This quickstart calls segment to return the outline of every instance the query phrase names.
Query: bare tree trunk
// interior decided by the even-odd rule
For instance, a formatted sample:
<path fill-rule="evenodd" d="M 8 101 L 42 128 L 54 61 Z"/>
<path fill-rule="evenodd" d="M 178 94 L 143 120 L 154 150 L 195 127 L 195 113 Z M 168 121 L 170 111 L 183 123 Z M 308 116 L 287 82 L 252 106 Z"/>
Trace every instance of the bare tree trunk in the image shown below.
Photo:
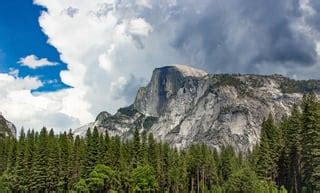
<path fill-rule="evenodd" d="M 200 173 L 198 167 L 197 170 L 197 193 L 200 193 L 200 186 L 199 182 L 200 178 L 199 173 Z"/>
<path fill-rule="evenodd" d="M 194 187 L 194 179 L 195 178 L 191 177 L 191 193 L 194 193 L 194 189 L 193 191 Z"/>
<path fill-rule="evenodd" d="M 204 167 L 202 170 L 202 193 L 206 192 L 205 191 L 205 180 L 204 171 Z"/>

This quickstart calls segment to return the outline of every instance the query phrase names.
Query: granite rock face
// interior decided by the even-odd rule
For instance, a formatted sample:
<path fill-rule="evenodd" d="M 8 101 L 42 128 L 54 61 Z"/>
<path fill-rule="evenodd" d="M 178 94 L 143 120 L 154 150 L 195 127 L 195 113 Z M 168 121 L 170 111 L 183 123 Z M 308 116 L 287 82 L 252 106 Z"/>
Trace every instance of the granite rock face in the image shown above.
<path fill-rule="evenodd" d="M 4 118 L 0 112 L 0 137 L 9 136 L 15 137 L 16 135 L 16 129 L 15 125 Z"/>
<path fill-rule="evenodd" d="M 185 147 L 193 143 L 205 143 L 210 146 L 218 148 L 224 145 L 232 145 L 239 151 L 245 151 L 250 148 L 259 141 L 260 130 L 260 126 L 263 120 L 271 113 L 278 119 L 290 113 L 293 104 L 301 101 L 304 92 L 313 91 L 319 94 L 320 88 L 320 82 L 315 80 L 303 81 L 298 81 L 286 78 L 280 75 L 271 75 L 267 76 L 257 75 L 233 75 L 225 74 L 211 75 L 201 70 L 181 65 L 173 65 L 155 69 L 150 82 L 147 86 L 139 89 L 134 104 L 124 108 L 120 108 L 116 114 L 112 115 L 106 112 L 100 113 L 95 121 L 85 126 L 74 130 L 75 134 L 84 135 L 88 127 L 97 127 L 101 133 L 107 130 L 110 135 L 118 135 L 126 138 L 131 136 L 135 128 L 153 133 L 156 139 L 166 141 L 172 145 L 181 148 Z"/>

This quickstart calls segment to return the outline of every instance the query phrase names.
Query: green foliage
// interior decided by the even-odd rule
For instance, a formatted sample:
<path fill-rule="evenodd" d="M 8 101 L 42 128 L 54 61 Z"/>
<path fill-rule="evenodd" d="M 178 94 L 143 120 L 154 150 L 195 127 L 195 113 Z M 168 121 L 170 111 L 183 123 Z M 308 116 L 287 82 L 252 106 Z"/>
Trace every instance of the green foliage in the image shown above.
<path fill-rule="evenodd" d="M 103 135 L 96 128 L 88 131 L 86 137 L 73 136 L 71 132 L 55 135 L 52 129 L 48 132 L 45 127 L 40 132 L 28 131 L 26 135 L 22 130 L 19 140 L 9 137 L 0 139 L 0 189 L 9 192 L 145 192 L 161 193 L 166 192 L 182 193 L 187 192 L 211 192 L 224 193 L 228 192 L 285 193 L 286 189 L 291 193 L 319 191 L 320 161 L 320 104 L 313 95 L 306 95 L 301 107 L 297 106 L 293 108 L 292 115 L 275 123 L 271 115 L 263 122 L 262 126 L 260 143 L 250 151 L 241 153 L 237 152 L 230 146 L 216 150 L 203 144 L 194 144 L 187 148 L 178 150 L 165 143 L 157 141 L 151 133 L 147 135 L 146 131 L 140 132 L 137 128 L 131 140 L 121 140 L 119 136 L 109 137 L 108 132 Z"/>
<path fill-rule="evenodd" d="M 83 193 L 89 193 L 89 189 L 87 184 L 85 180 L 83 179 L 81 179 L 75 184 L 74 189 L 75 191 Z"/>
<path fill-rule="evenodd" d="M 302 118 L 302 129 L 301 133 L 302 137 L 301 144 L 302 152 L 301 150 L 302 174 L 302 179 L 304 184 L 307 188 L 308 191 L 320 191 L 320 104 L 317 100 L 314 94 L 309 94 L 304 96 Z"/>
<path fill-rule="evenodd" d="M 320 85 L 318 80 L 300 80 L 284 79 L 281 84 L 280 87 L 283 93 L 306 93 L 318 90 L 319 92 L 320 88 L 319 84 Z"/>
<path fill-rule="evenodd" d="M 261 179 L 269 181 L 271 180 L 275 180 L 275 179 L 277 175 L 277 164 L 279 156 L 280 143 L 280 137 L 279 139 L 280 134 L 279 129 L 275 126 L 273 118 L 271 114 L 270 114 L 267 120 L 265 120 L 262 124 L 260 139 L 259 152 L 257 156 L 258 157 L 257 159 L 256 170 L 258 174 Z"/>
<path fill-rule="evenodd" d="M 239 170 L 231 175 L 229 179 L 225 185 L 225 190 L 226 188 L 227 192 L 236 192 L 247 193 L 258 192 L 264 189 L 265 189 L 258 178 L 253 170 L 250 169 L 252 168 L 245 168 Z"/>
<path fill-rule="evenodd" d="M 148 165 L 144 165 L 146 166 L 139 166 L 133 170 L 131 175 L 132 183 L 132 190 L 135 192 L 148 192 L 156 190 L 158 186 L 157 182 L 155 177 L 153 168 Z"/>

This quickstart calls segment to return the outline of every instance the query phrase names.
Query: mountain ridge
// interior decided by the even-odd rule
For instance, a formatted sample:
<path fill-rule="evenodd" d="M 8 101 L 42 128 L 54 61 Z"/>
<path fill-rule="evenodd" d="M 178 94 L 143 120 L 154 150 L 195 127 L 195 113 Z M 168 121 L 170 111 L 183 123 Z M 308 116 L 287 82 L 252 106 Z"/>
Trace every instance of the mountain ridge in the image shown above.
<path fill-rule="evenodd" d="M 290 114 L 291 108 L 294 103 L 300 102 L 304 92 L 314 91 L 319 94 L 320 88 L 320 81 L 316 80 L 295 80 L 279 75 L 258 75 L 248 74 L 244 75 L 236 74 L 209 74 L 201 70 L 185 66 L 177 65 L 160 67 L 154 70 L 149 84 L 139 89 L 133 104 L 127 107 L 120 108 L 114 115 L 105 112 L 99 115 L 95 121 L 84 127 L 75 130 L 74 133 L 84 135 L 88 127 L 97 127 L 101 133 L 107 130 L 112 135 L 118 135 L 125 138 L 131 136 L 134 128 L 138 128 L 154 134 L 157 139 L 166 141 L 172 145 L 178 147 L 185 147 L 193 143 L 205 143 L 210 146 L 218 148 L 224 145 L 232 145 L 239 151 L 245 151 L 251 148 L 259 141 L 260 129 L 260 125 L 270 112 L 277 118 Z"/>

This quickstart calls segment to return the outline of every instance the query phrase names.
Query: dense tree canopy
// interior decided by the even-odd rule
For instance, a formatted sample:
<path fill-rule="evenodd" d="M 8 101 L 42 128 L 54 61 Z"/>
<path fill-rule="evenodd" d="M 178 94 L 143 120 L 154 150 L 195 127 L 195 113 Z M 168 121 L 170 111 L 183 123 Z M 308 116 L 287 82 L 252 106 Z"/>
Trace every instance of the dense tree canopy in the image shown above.
<path fill-rule="evenodd" d="M 130 192 L 156 192 L 163 193 L 167 192 L 180 193 L 188 192 L 201 193 L 212 193 L 235 192 L 241 193 L 262 192 L 290 192 L 294 193 L 303 192 L 320 192 L 320 104 L 313 94 L 305 96 L 302 104 L 294 105 L 291 116 L 285 117 L 280 121 L 275 121 L 271 113 L 262 124 L 260 143 L 250 151 L 239 153 L 229 146 L 223 147 L 218 150 L 203 144 L 194 144 L 187 148 L 178 150 L 160 141 L 155 140 L 152 134 L 148 134 L 135 129 L 132 140 L 123 140 L 116 136 L 111 137 L 106 133 L 99 133 L 98 128 L 88 129 L 85 137 L 74 136 L 70 131 L 58 135 L 44 128 L 39 132 L 21 130 L 18 140 L 12 137 L 0 138 L 0 189 L 9 192 Z"/>

